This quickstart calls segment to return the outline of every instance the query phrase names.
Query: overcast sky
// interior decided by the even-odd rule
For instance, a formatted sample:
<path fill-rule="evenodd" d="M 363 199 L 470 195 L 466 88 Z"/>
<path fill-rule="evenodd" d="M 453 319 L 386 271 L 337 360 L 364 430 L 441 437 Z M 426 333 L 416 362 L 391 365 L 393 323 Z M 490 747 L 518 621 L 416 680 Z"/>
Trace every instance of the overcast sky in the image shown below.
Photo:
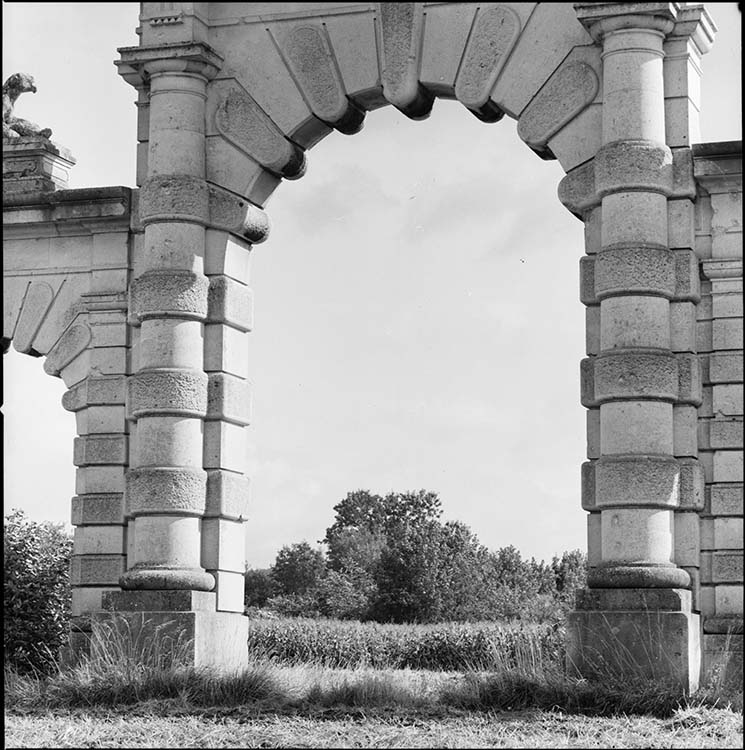
<path fill-rule="evenodd" d="M 543 162 L 518 139 L 513 120 L 484 125 L 457 102 L 438 100 L 428 121 L 411 122 L 391 106 L 368 113 L 363 131 L 351 137 L 333 133 L 308 153 L 308 172 L 300 181 L 282 184 L 270 201 L 271 238 L 252 252 L 255 323 L 250 350 L 254 408 L 246 466 L 253 483 L 245 559 L 254 567 L 270 565 L 281 546 L 305 539 L 314 545 L 333 521 L 333 507 L 349 490 L 366 489 L 380 493 L 423 488 L 439 493 L 446 519 L 463 521 L 492 549 L 514 544 L 525 556 L 545 559 L 573 548 L 585 549 L 585 515 L 580 506 L 580 466 L 585 457 L 585 411 L 579 403 L 579 361 L 584 355 L 584 308 L 579 300 L 578 261 L 583 252 L 582 224 L 562 207 L 555 194 L 563 173 L 557 162 Z M 116 47 L 137 45 L 138 3 L 3 3 L 3 79 L 19 70 L 34 75 L 39 93 L 21 98 L 17 113 L 55 131 L 51 139 L 70 149 L 76 158 L 70 188 L 135 184 L 135 91 L 115 73 Z M 75 479 L 71 453 L 76 421 L 60 404 L 65 384 L 43 372 L 42 361 L 11 351 L 4 358 L 5 513 L 17 506 L 34 518 L 68 523 Z M 704 58 L 702 141 L 741 139 L 740 16 L 735 2 L 708 5 L 720 30 L 712 52 Z"/>

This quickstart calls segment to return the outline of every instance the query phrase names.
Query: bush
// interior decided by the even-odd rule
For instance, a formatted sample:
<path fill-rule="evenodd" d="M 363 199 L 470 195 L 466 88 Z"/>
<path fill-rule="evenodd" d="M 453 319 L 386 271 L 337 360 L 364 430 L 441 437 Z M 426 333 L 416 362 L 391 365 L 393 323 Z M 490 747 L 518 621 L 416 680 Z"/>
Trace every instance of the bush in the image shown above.
<path fill-rule="evenodd" d="M 47 673 L 53 665 L 61 646 L 67 642 L 70 613 L 69 565 L 73 541 L 61 525 L 48 522 L 37 523 L 29 520 L 21 510 L 14 509 L 5 519 L 4 536 L 4 662 L 21 673 L 37 670 Z"/>

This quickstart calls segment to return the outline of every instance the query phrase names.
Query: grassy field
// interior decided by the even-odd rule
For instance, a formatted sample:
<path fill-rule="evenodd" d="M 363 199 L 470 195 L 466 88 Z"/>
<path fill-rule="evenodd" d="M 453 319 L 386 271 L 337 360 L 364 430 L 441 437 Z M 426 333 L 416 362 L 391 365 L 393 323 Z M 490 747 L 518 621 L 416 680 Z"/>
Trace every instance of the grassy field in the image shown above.
<path fill-rule="evenodd" d="M 409 651 L 403 631 L 372 629 L 364 633 L 348 624 L 297 623 L 286 623 L 285 633 L 295 632 L 303 647 L 278 651 L 277 639 L 253 640 L 251 665 L 239 673 L 221 676 L 184 666 L 175 648 L 169 661 L 166 647 L 155 639 L 143 644 L 150 660 L 136 657 L 129 644 L 110 631 L 97 634 L 90 659 L 77 667 L 46 676 L 20 675 L 5 668 L 5 742 L 8 747 L 578 747 L 589 748 L 673 747 L 742 748 L 742 692 L 725 697 L 710 686 L 692 697 L 679 694 L 656 683 L 610 679 L 594 684 L 565 675 L 560 658 L 543 631 L 517 627 L 495 636 L 499 648 L 487 669 L 435 670 L 370 666 L 369 644 L 388 644 L 386 653 L 393 663 Z M 417 629 L 411 642 L 432 637 L 427 659 L 438 653 L 453 659 L 477 636 L 456 626 L 435 630 Z M 339 655 L 345 667 L 328 666 Z"/>

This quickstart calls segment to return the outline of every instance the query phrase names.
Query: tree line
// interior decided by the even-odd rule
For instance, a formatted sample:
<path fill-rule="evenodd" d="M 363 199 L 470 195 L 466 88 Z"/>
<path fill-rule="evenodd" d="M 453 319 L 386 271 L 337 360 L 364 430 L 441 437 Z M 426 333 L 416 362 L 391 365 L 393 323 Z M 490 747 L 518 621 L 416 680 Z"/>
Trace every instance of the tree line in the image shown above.
<path fill-rule="evenodd" d="M 366 621 L 424 623 L 520 619 L 538 621 L 558 619 L 573 607 L 575 592 L 586 584 L 586 556 L 577 549 L 547 562 L 524 559 L 513 545 L 490 552 L 464 522 L 444 521 L 438 494 L 424 490 L 383 495 L 361 490 L 350 493 L 334 507 L 335 519 L 319 543 L 325 545 L 326 552 L 304 541 L 283 546 L 270 569 L 246 569 L 245 592 L 247 609 L 292 616 L 319 616 Z"/>

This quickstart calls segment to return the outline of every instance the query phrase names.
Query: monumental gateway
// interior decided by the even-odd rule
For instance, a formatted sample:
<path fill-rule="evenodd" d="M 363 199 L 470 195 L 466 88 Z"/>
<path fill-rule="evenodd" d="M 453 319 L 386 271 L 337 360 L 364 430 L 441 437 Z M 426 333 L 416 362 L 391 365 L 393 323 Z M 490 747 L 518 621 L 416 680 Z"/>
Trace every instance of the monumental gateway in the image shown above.
<path fill-rule="evenodd" d="M 42 358 L 45 371 L 65 381 L 64 407 L 76 416 L 75 465 L 72 650 L 84 648 L 92 623 L 117 617 L 143 628 L 166 624 L 191 638 L 193 663 L 229 667 L 245 663 L 247 620 L 243 613 L 243 530 L 248 492 L 244 463 L 249 401 L 246 345 L 251 326 L 250 251 L 268 235 L 265 202 L 281 182 L 303 176 L 306 151 L 334 130 L 351 136 L 361 128 L 367 111 L 391 104 L 413 120 L 426 118 L 436 97 L 455 99 L 482 121 L 516 118 L 518 136 L 542 159 L 557 159 L 566 173 L 558 187 L 559 200 L 585 225 L 585 253 L 580 261 L 581 300 L 586 307 L 586 357 L 581 364 L 581 401 L 587 409 L 587 460 L 581 471 L 581 505 L 587 512 L 589 579 L 567 626 L 571 667 L 588 676 L 602 664 L 623 673 L 631 661 L 652 676 L 694 689 L 724 652 L 741 665 L 743 600 L 742 315 L 741 142 L 700 143 L 698 128 L 701 58 L 714 42 L 715 26 L 703 5 L 682 3 L 171 3 L 142 2 L 138 46 L 120 49 L 116 67 L 137 94 L 137 187 L 66 188 L 73 157 L 42 129 L 4 134 L 4 346 Z"/>

